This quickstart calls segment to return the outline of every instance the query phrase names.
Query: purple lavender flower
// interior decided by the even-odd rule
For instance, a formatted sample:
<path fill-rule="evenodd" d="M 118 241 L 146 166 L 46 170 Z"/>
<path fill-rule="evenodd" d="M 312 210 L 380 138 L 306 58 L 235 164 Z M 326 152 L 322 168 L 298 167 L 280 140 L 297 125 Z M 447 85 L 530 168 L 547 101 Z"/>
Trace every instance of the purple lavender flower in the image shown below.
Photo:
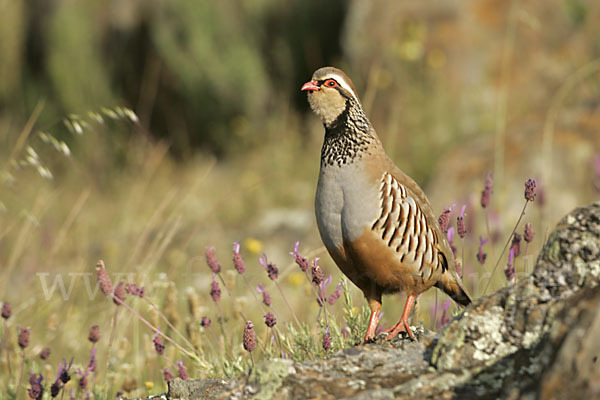
<path fill-rule="evenodd" d="M 484 189 L 481 194 L 481 204 L 482 208 L 486 208 L 489 205 L 492 193 L 493 179 L 493 175 L 489 171 L 486 175 L 485 181 L 485 185 Z"/>
<path fill-rule="evenodd" d="M 448 229 L 449 220 L 452 207 L 451 206 L 446 208 L 445 208 L 442 213 L 439 217 L 438 219 L 438 223 L 442 232 L 446 233 Z"/>
<path fill-rule="evenodd" d="M 536 184 L 535 180 L 529 179 L 525 182 L 525 187 L 524 196 L 527 201 L 534 201 L 536 193 Z"/>
<path fill-rule="evenodd" d="M 505 274 L 507 278 L 508 281 L 512 283 L 515 281 L 515 269 L 513 265 L 514 255 L 514 248 L 511 248 L 510 251 L 507 265 L 505 268 Z"/>
<path fill-rule="evenodd" d="M 441 324 L 442 326 L 446 325 L 449 321 L 450 320 L 450 316 L 447 313 L 449 309 L 450 305 L 450 299 L 448 298 L 445 302 L 443 308 L 443 310 L 441 318 Z"/>
<path fill-rule="evenodd" d="M 244 273 L 246 269 L 244 261 L 241 256 L 240 253 L 240 246 L 239 242 L 235 242 L 233 245 L 233 259 L 234 267 L 239 274 L 244 274 Z"/>
<path fill-rule="evenodd" d="M 51 352 L 50 348 L 46 347 L 47 348 L 44 348 L 40 354 L 40 358 L 43 360 L 47 360 L 49 357 L 51 353 Z"/>
<path fill-rule="evenodd" d="M 528 223 L 526 223 L 524 228 L 524 232 L 523 236 L 525 241 L 529 243 L 529 242 L 533 241 L 534 235 L 532 225 L 529 221 Z"/>
<path fill-rule="evenodd" d="M 331 349 L 331 338 L 329 332 L 329 327 L 326 327 L 325 333 L 322 340 L 322 345 L 323 349 L 327 352 Z"/>
<path fill-rule="evenodd" d="M 518 257 L 520 255 L 521 245 L 521 235 L 515 232 L 512 239 L 511 246 L 511 250 L 513 250 L 514 256 L 514 257 Z"/>
<path fill-rule="evenodd" d="M 213 273 L 210 293 L 211 297 L 215 303 L 219 303 L 221 296 L 221 291 L 218 282 L 217 282 L 215 274 Z"/>
<path fill-rule="evenodd" d="M 318 294 L 317 303 L 322 307 L 327 301 L 326 288 L 331 284 L 332 280 L 332 276 L 330 275 L 325 279 L 323 281 L 319 283 L 319 287 Z"/>
<path fill-rule="evenodd" d="M 174 379 L 174 377 L 173 375 L 168 368 L 162 369 L 163 375 L 165 382 L 169 382 L 169 381 Z"/>
<path fill-rule="evenodd" d="M 255 351 L 254 350 L 256 346 L 256 341 L 253 323 L 251 321 L 247 321 L 244 329 L 243 336 L 243 348 L 249 352 Z"/>
<path fill-rule="evenodd" d="M 597 191 L 600 191 L 600 154 L 597 154 L 594 158 L 593 164 L 594 164 L 595 181 L 594 185 Z"/>
<path fill-rule="evenodd" d="M 6 319 L 10 318 L 10 317 L 12 313 L 12 308 L 10 303 L 5 302 L 4 304 L 3 302 L 1 314 L 2 318 Z"/>
<path fill-rule="evenodd" d="M 113 284 L 102 260 L 99 260 L 96 266 L 97 274 L 97 279 L 101 290 L 104 295 L 107 296 L 111 295 L 114 291 Z"/>
<path fill-rule="evenodd" d="M 99 341 L 100 337 L 100 329 L 98 325 L 93 325 L 90 329 L 88 337 L 88 339 L 91 343 L 95 343 Z"/>
<path fill-rule="evenodd" d="M 156 351 L 159 355 L 163 355 L 165 350 L 165 346 L 164 343 L 158 333 L 156 333 L 153 339 L 154 347 Z"/>
<path fill-rule="evenodd" d="M 296 241 L 294 247 L 294 251 L 290 253 L 295 260 L 295 261 L 302 271 L 305 272 L 309 269 L 309 264 L 306 258 L 302 257 L 299 253 L 299 241 Z"/>
<path fill-rule="evenodd" d="M 19 348 L 24 349 L 29 345 L 30 341 L 30 337 L 31 329 L 29 328 L 19 328 L 18 342 Z"/>
<path fill-rule="evenodd" d="M 446 233 L 449 244 L 453 253 L 455 259 L 457 256 L 457 249 L 453 242 L 453 240 L 455 233 L 454 227 L 449 227 Z"/>
<path fill-rule="evenodd" d="M 72 365 L 74 358 L 72 358 L 69 363 L 68 366 L 65 359 L 63 359 L 62 367 L 58 368 L 62 371 L 59 375 L 60 381 L 64 384 L 68 383 L 70 381 L 71 377 L 70 373 L 69 371 Z"/>
<path fill-rule="evenodd" d="M 259 284 L 256 289 L 257 291 L 263 295 L 263 303 L 268 307 L 272 306 L 271 305 L 271 297 L 262 284 Z"/>
<path fill-rule="evenodd" d="M 464 238 L 467 232 L 464 222 L 464 216 L 466 208 L 466 205 L 463 205 L 461 209 L 460 215 L 457 218 L 457 232 L 460 238 Z"/>
<path fill-rule="evenodd" d="M 116 288 L 115 288 L 113 296 L 113 302 L 118 306 L 122 304 L 126 298 L 125 282 L 124 281 L 120 281 Z"/>
<path fill-rule="evenodd" d="M 324 274 L 322 270 L 318 265 L 318 261 L 321 259 L 317 257 L 312 262 L 311 270 L 312 280 L 313 284 L 316 286 L 320 285 L 324 278 Z"/>
<path fill-rule="evenodd" d="M 276 319 L 273 313 L 269 312 L 265 314 L 264 315 L 266 327 L 272 328 L 276 323 Z"/>
<path fill-rule="evenodd" d="M 206 248 L 205 253 L 206 261 L 208 266 L 212 271 L 213 273 L 218 274 L 219 274 L 221 270 L 221 266 L 217 259 L 216 254 L 215 248 L 211 246 Z"/>
<path fill-rule="evenodd" d="M 211 320 L 211 319 L 206 316 L 203 316 L 201 319 L 201 321 L 200 325 L 204 328 L 206 328 L 210 327 L 212 321 Z"/>
<path fill-rule="evenodd" d="M 178 372 L 179 378 L 183 380 L 188 380 L 189 378 L 186 368 L 181 360 L 177 362 Z"/>
<path fill-rule="evenodd" d="M 484 246 L 487 242 L 488 244 L 489 239 L 484 239 L 480 237 L 480 241 L 478 254 L 477 255 L 477 259 L 480 264 L 484 265 L 487 257 L 487 254 L 483 252 L 483 244 Z"/>
<path fill-rule="evenodd" d="M 335 291 L 330 295 L 328 299 L 328 303 L 331 305 L 334 305 L 335 303 L 340 297 L 341 296 L 343 287 L 342 282 L 339 282 L 337 286 Z"/>
<path fill-rule="evenodd" d="M 457 259 L 455 259 L 455 265 L 456 271 L 459 277 L 461 278 L 463 277 L 462 272 L 462 266 L 461 261 L 460 261 Z"/>
<path fill-rule="evenodd" d="M 88 376 L 90 371 L 89 369 L 85 370 L 85 372 L 78 368 L 75 372 L 80 378 L 79 379 L 79 385 L 80 389 L 85 390 L 88 388 Z"/>
<path fill-rule="evenodd" d="M 43 396 L 44 388 L 42 384 L 43 379 L 44 379 L 41 373 L 37 375 L 33 373 L 30 373 L 30 377 L 29 382 L 31 387 L 28 390 L 28 395 L 30 399 L 41 400 Z"/>
<path fill-rule="evenodd" d="M 271 280 L 273 280 L 277 279 L 278 275 L 278 270 L 276 266 L 268 261 L 266 254 L 263 254 L 263 256 L 259 258 L 259 263 L 266 269 L 268 276 Z"/>
<path fill-rule="evenodd" d="M 60 392 L 63 386 L 61 385 L 59 380 L 58 379 L 51 385 L 50 389 L 50 393 L 52 398 L 57 397 Z"/>
<path fill-rule="evenodd" d="M 97 362 L 95 358 L 96 353 L 97 349 L 96 348 L 92 348 L 91 351 L 90 360 L 88 361 L 87 370 L 91 371 L 92 372 L 96 371 L 97 366 Z"/>
<path fill-rule="evenodd" d="M 145 295 L 145 289 L 142 287 L 138 286 L 135 284 L 127 284 L 125 288 L 126 292 L 131 295 L 140 297 L 144 297 Z"/>

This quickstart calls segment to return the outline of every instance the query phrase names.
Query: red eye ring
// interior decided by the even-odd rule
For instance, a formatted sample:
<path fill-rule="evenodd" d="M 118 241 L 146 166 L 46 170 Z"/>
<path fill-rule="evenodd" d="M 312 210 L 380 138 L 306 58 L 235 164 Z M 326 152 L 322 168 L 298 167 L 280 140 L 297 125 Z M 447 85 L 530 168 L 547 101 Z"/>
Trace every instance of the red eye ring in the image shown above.
<path fill-rule="evenodd" d="M 338 83 L 333 79 L 327 79 L 324 83 L 324 85 L 330 88 L 333 88 L 338 86 Z"/>

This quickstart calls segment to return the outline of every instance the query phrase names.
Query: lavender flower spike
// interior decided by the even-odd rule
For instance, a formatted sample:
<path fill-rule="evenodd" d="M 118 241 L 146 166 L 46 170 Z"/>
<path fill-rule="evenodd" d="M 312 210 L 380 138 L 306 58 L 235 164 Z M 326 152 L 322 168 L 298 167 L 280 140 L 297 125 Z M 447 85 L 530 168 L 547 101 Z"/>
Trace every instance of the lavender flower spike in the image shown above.
<path fill-rule="evenodd" d="M 484 239 L 480 237 L 480 241 L 479 250 L 477 255 L 477 259 L 480 264 L 484 265 L 487 257 L 487 254 L 483 252 L 483 245 L 484 245 L 490 240 L 488 239 Z"/>
<path fill-rule="evenodd" d="M 481 194 L 481 204 L 482 208 L 485 208 L 489 205 L 491 197 L 492 191 L 493 180 L 493 176 L 489 171 L 486 175 L 485 181 L 485 185 L 484 189 Z"/>
<path fill-rule="evenodd" d="M 217 259 L 216 254 L 215 248 L 211 246 L 212 247 L 207 247 L 205 251 L 205 255 L 207 264 L 214 274 L 219 274 L 221 270 L 221 266 Z"/>
<path fill-rule="evenodd" d="M 439 217 L 438 219 L 438 223 L 442 231 L 442 232 L 446 233 L 448 229 L 448 227 L 449 219 L 452 207 L 451 206 L 445 208 L 442 213 Z"/>
<path fill-rule="evenodd" d="M 466 229 L 464 222 L 464 218 L 466 207 L 466 205 L 463 205 L 461 209 L 461 213 L 460 214 L 458 218 L 457 216 L 457 232 L 459 236 L 461 239 L 465 237 L 467 232 Z"/>
<path fill-rule="evenodd" d="M 323 306 L 327 300 L 326 290 L 329 285 L 331 284 L 332 280 L 332 276 L 330 275 L 319 284 L 318 298 L 317 301 L 319 305 L 319 306 Z"/>
<path fill-rule="evenodd" d="M 266 254 L 262 254 L 264 255 L 259 258 L 259 263 L 265 268 L 269 278 L 273 280 L 277 279 L 278 275 L 278 270 L 276 266 L 268 261 Z"/>
<path fill-rule="evenodd" d="M 289 253 L 293 258 L 294 256 L 295 261 L 302 271 L 305 272 L 309 269 L 309 264 L 306 258 L 302 257 L 299 253 L 299 241 L 296 241 L 294 247 L 294 251 Z"/>
<path fill-rule="evenodd" d="M 244 274 L 244 273 L 246 269 L 244 261 L 241 256 L 240 253 L 240 246 L 239 242 L 235 242 L 233 245 L 233 259 L 234 267 L 239 274 Z"/>
<path fill-rule="evenodd" d="M 256 289 L 257 291 L 263 295 L 263 303 L 268 307 L 272 306 L 271 305 L 271 297 L 262 284 L 259 284 Z"/>
<path fill-rule="evenodd" d="M 513 264 L 514 256 L 514 248 L 511 248 L 509 255 L 507 266 L 505 268 L 505 274 L 509 282 L 514 283 L 515 281 L 515 269 Z"/>
<path fill-rule="evenodd" d="M 331 337 L 329 333 L 329 327 L 326 327 L 325 333 L 322 340 L 322 345 L 323 349 L 327 352 L 331 349 Z"/>
<path fill-rule="evenodd" d="M 328 302 L 330 305 L 334 305 L 335 303 L 340 297 L 341 296 L 343 287 L 342 282 L 339 282 L 334 293 L 331 294 L 328 299 Z"/>
<path fill-rule="evenodd" d="M 524 196 L 527 201 L 534 201 L 536 193 L 536 184 L 535 180 L 529 179 L 525 182 L 525 187 Z"/>
<path fill-rule="evenodd" d="M 312 262 L 311 272 L 312 276 L 312 281 L 315 286 L 318 286 L 322 282 L 324 278 L 324 274 L 322 270 L 318 265 L 318 261 L 321 259 L 317 257 Z"/>
<path fill-rule="evenodd" d="M 255 351 L 254 350 L 256 346 L 256 341 L 253 323 L 251 321 L 247 321 L 244 329 L 243 336 L 243 348 L 249 352 Z"/>
<path fill-rule="evenodd" d="M 221 296 L 221 291 L 219 285 L 217 281 L 214 273 L 213 273 L 210 293 L 211 297 L 215 303 L 219 303 Z"/>

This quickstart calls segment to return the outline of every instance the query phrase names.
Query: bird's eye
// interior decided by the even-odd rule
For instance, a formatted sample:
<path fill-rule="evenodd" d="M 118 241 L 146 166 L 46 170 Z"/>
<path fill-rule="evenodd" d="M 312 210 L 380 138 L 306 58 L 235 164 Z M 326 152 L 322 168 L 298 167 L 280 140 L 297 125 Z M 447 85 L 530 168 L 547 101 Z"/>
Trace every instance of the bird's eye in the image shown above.
<path fill-rule="evenodd" d="M 324 84 L 328 87 L 333 88 L 339 85 L 337 83 L 336 81 L 332 79 L 327 79 Z"/>

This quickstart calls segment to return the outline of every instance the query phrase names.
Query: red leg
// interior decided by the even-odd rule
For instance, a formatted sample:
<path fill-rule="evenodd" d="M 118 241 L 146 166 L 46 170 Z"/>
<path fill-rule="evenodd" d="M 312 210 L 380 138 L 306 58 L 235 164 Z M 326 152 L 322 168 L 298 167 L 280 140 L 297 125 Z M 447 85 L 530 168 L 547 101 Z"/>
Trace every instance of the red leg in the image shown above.
<path fill-rule="evenodd" d="M 410 294 L 407 298 L 406 304 L 401 318 L 399 322 L 392 328 L 387 330 L 386 332 L 390 332 L 386 339 L 390 340 L 398 335 L 400 332 L 405 331 L 413 341 L 416 340 L 409 326 L 408 319 L 411 310 L 414 304 L 416 299 L 415 295 Z"/>
<path fill-rule="evenodd" d="M 375 337 L 375 333 L 377 326 L 379 322 L 379 314 L 381 307 L 381 301 L 373 299 L 368 299 L 368 304 L 371 310 L 371 313 L 368 326 L 364 340 L 363 344 L 365 344 L 374 341 Z"/>

